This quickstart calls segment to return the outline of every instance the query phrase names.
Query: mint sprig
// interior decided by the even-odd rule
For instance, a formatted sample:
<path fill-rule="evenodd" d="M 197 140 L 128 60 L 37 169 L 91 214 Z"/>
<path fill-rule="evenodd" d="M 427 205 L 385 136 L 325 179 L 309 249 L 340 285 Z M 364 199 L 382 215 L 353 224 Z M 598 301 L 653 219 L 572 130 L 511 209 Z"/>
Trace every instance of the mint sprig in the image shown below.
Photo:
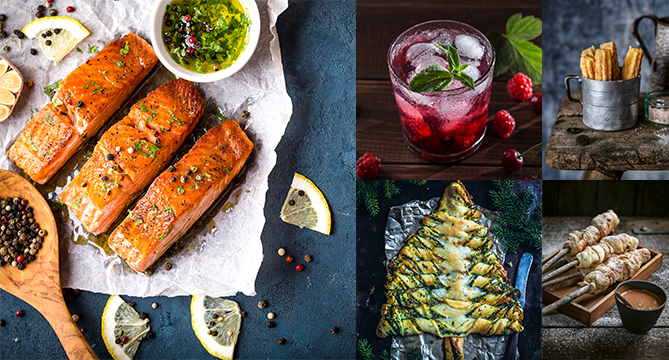
<path fill-rule="evenodd" d="M 440 91 L 448 89 L 454 80 L 457 80 L 469 88 L 474 89 L 474 80 L 468 75 L 462 72 L 470 65 L 460 65 L 460 58 L 456 48 L 450 45 L 446 48 L 439 44 L 433 43 L 437 47 L 445 52 L 449 67 L 448 69 L 438 65 L 431 65 L 420 72 L 410 81 L 409 86 L 412 91 L 422 93 Z"/>
<path fill-rule="evenodd" d="M 522 14 L 515 14 L 507 20 L 506 27 L 506 34 L 501 34 L 495 31 L 489 31 L 488 36 L 495 49 L 497 56 L 494 73 L 495 78 L 496 77 L 510 70 L 514 74 L 520 72 L 524 73 L 531 78 L 534 84 L 541 84 L 542 80 L 542 49 L 529 41 L 541 36 L 542 30 L 542 21 L 534 16 L 529 16 L 523 17 Z"/>

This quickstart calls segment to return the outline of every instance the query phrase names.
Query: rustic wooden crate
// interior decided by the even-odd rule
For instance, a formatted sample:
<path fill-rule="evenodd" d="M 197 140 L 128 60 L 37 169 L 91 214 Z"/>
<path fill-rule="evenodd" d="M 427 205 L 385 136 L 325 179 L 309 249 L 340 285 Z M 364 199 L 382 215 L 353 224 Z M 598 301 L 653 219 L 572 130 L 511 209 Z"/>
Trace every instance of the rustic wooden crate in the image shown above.
<path fill-rule="evenodd" d="M 615 305 L 614 293 L 615 285 L 601 292 L 593 294 L 586 294 L 557 309 L 561 312 L 587 325 L 591 325 L 605 313 Z M 582 278 L 577 278 L 569 279 L 542 289 L 542 302 L 546 305 L 550 304 L 560 299 L 567 294 L 571 293 L 579 288 L 577 284 Z M 649 249 L 651 253 L 651 259 L 643 265 L 639 271 L 631 280 L 645 280 L 661 267 L 662 257 L 662 253 Z M 544 263 L 554 257 L 559 251 L 559 249 L 543 260 Z M 577 271 L 574 267 L 562 275 L 573 273 Z M 642 245 L 638 248 L 644 248 Z"/>

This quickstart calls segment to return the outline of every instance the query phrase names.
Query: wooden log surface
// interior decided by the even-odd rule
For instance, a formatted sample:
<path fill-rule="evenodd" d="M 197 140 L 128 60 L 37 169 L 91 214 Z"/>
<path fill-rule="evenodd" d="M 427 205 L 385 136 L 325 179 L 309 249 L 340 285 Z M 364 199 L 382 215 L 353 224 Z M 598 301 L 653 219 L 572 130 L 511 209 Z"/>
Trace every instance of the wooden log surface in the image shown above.
<path fill-rule="evenodd" d="M 666 149 L 669 144 L 669 127 L 655 124 L 645 121 L 643 114 L 643 107 L 645 94 L 642 93 L 639 102 L 640 112 L 637 123 L 633 128 L 622 131 L 611 132 L 592 130 L 584 125 L 582 119 L 582 109 L 580 104 L 569 101 L 566 96 L 562 99 L 559 111 L 545 150 L 546 164 L 553 168 L 563 170 L 591 170 L 614 171 L 641 170 L 669 170 L 669 153 Z M 589 140 L 587 144 L 581 145 L 577 140 L 579 136 L 587 136 Z M 580 91 L 574 91 L 574 97 L 581 98 Z"/>
<path fill-rule="evenodd" d="M 665 309 L 652 330 L 647 335 L 635 335 L 623 328 L 617 308 L 615 306 L 590 326 L 584 324 L 563 314 L 555 312 L 542 318 L 542 353 L 544 359 L 584 359 L 588 358 L 609 359 L 634 359 L 665 358 L 669 352 L 669 312 Z M 560 248 L 571 230 L 585 228 L 593 217 L 543 217 L 543 255 L 545 256 Z M 669 234 L 640 235 L 632 233 L 632 228 L 646 227 L 669 227 L 669 219 L 654 217 L 620 217 L 621 223 L 616 229 L 617 233 L 628 233 L 638 238 L 641 244 L 664 254 L 669 255 Z M 660 268 L 646 280 L 653 282 L 669 292 L 669 264 L 665 260 Z"/>

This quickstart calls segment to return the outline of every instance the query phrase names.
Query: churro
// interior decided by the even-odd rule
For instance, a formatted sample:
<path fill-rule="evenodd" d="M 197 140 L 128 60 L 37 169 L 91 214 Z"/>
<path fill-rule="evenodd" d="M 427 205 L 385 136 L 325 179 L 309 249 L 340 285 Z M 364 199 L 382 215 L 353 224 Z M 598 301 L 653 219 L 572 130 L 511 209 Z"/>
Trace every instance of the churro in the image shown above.
<path fill-rule="evenodd" d="M 586 55 L 581 57 L 580 62 L 580 67 L 582 72 L 582 76 L 583 76 L 590 79 L 594 79 L 595 77 L 594 71 L 595 65 L 595 61 L 594 57 L 589 55 Z"/>
<path fill-rule="evenodd" d="M 620 80 L 620 74 L 621 70 L 619 66 L 615 42 L 610 41 L 600 45 L 600 49 L 606 49 L 611 51 L 612 65 L 612 69 L 611 80 Z"/>
<path fill-rule="evenodd" d="M 621 76 L 622 80 L 632 79 L 638 76 L 640 71 L 641 63 L 643 56 L 643 50 L 638 48 L 634 48 L 630 46 L 624 60 Z"/>
<path fill-rule="evenodd" d="M 612 64 L 611 51 L 607 49 L 597 49 L 595 52 L 595 80 L 602 81 L 611 81 L 612 68 Z"/>
<path fill-rule="evenodd" d="M 581 57 L 587 56 L 591 56 L 594 60 L 595 52 L 596 49 L 595 49 L 594 45 L 588 48 L 583 51 L 582 50 Z"/>

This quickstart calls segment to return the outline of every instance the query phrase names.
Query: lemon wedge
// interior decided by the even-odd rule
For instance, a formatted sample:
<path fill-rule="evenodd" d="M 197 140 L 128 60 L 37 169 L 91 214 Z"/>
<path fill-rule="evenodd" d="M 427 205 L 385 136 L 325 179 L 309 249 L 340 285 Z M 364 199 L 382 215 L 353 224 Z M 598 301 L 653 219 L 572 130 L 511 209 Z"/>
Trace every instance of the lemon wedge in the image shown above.
<path fill-rule="evenodd" d="M 149 319 L 141 319 L 136 311 L 131 307 L 118 295 L 112 295 L 109 299 L 103 312 L 101 334 L 104 342 L 109 352 L 115 360 L 131 360 L 136 353 L 140 343 L 150 330 Z"/>
<path fill-rule="evenodd" d="M 73 50 L 83 39 L 87 37 L 90 33 L 83 25 L 73 18 L 61 16 L 53 16 L 35 19 L 21 30 L 28 38 L 37 38 L 39 41 L 39 45 L 46 57 L 56 63 Z M 49 30 L 52 36 L 42 37 L 42 34 L 48 34 Z"/>
<path fill-rule="evenodd" d="M 329 235 L 331 228 L 331 213 L 327 201 L 322 193 L 314 183 L 302 175 L 295 173 L 291 186 L 281 210 L 280 217 L 284 222 L 298 226 L 302 228 L 307 228 Z"/>
<path fill-rule="evenodd" d="M 205 348 L 211 355 L 221 359 L 233 359 L 235 345 L 240 331 L 241 323 L 241 312 L 237 303 L 231 300 L 220 298 L 214 298 L 204 295 L 193 295 L 191 303 L 191 317 L 192 327 L 197 337 Z"/>

